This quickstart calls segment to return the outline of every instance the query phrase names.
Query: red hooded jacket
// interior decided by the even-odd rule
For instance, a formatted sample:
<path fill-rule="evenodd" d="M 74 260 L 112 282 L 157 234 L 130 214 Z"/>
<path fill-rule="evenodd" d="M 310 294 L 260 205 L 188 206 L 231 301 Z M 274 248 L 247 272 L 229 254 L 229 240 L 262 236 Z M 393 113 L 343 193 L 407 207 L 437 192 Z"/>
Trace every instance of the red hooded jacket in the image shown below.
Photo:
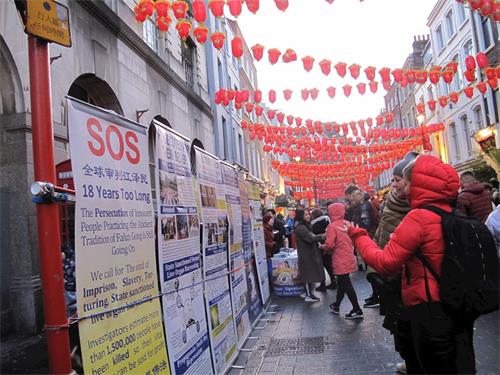
<path fill-rule="evenodd" d="M 338 203 L 328 205 L 328 212 L 331 223 L 328 225 L 326 233 L 326 241 L 323 249 L 327 251 L 333 251 L 332 256 L 332 267 L 334 275 L 342 275 L 351 273 L 356 271 L 357 268 L 356 261 L 354 254 L 354 247 L 352 241 L 347 233 L 347 226 L 344 220 L 345 210 L 344 204 Z"/>
<path fill-rule="evenodd" d="M 349 232 L 364 260 L 383 276 L 387 276 L 398 273 L 403 265 L 402 290 L 402 299 L 405 306 L 412 306 L 428 301 L 425 284 L 425 273 L 427 275 L 432 302 L 440 302 L 439 285 L 430 272 L 424 268 L 422 262 L 413 254 L 420 250 L 437 273 L 441 275 L 441 268 L 444 252 L 444 244 L 440 216 L 428 210 L 419 208 L 430 205 L 451 212 L 451 202 L 456 199 L 459 187 L 459 180 L 457 172 L 449 165 L 434 157 L 424 155 L 417 158 L 413 171 L 410 189 L 410 205 L 412 209 L 402 221 L 391 236 L 387 245 L 382 251 L 369 237 L 364 229 L 350 228 Z"/>

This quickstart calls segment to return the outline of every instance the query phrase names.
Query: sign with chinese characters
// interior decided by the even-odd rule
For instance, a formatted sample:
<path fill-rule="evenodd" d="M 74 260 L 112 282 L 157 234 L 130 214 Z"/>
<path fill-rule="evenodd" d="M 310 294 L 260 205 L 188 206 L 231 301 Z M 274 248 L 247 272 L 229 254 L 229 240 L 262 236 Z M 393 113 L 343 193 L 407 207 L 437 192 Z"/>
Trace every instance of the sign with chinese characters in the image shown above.
<path fill-rule="evenodd" d="M 71 47 L 70 23 L 69 18 L 69 8 L 53 0 L 28 0 L 26 3 L 26 32 L 33 35 L 48 41 L 56 43 L 67 47 Z"/>

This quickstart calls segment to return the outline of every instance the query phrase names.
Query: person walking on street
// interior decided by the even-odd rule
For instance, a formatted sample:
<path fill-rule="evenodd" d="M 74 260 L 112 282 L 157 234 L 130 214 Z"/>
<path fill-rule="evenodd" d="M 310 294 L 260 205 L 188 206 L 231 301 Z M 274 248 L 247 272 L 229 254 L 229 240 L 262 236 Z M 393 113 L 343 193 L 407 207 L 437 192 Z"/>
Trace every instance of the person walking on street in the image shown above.
<path fill-rule="evenodd" d="M 292 241 L 292 236 L 294 224 L 295 215 L 295 211 L 290 211 L 285 220 L 285 236 L 288 240 L 288 245 L 289 249 L 294 247 Z"/>
<path fill-rule="evenodd" d="M 321 282 L 324 276 L 322 256 L 318 244 L 324 241 L 325 234 L 316 235 L 312 232 L 311 221 L 311 217 L 309 211 L 302 209 L 296 210 L 294 233 L 296 237 L 299 271 L 299 276 L 302 282 L 304 282 L 306 291 L 305 298 L 305 302 L 316 302 L 320 300 L 313 292 L 314 288 L 316 282 Z"/>
<path fill-rule="evenodd" d="M 472 342 L 473 326 L 470 322 L 448 313 L 441 302 L 439 283 L 420 258 L 425 259 L 440 277 L 445 250 L 445 243 L 443 237 L 441 216 L 423 207 L 430 206 L 436 207 L 447 212 L 452 212 L 451 204 L 457 197 L 459 186 L 459 179 L 457 173 L 451 166 L 432 156 L 422 155 L 408 165 L 403 172 L 407 185 L 405 189 L 408 193 L 411 209 L 390 237 L 389 241 L 383 250 L 369 237 L 366 230 L 350 225 L 348 232 L 366 262 L 370 265 L 383 277 L 389 277 L 398 273 L 403 268 L 401 296 L 405 314 L 409 322 L 407 336 L 400 344 L 401 354 L 405 360 L 408 374 L 475 373 L 474 351 Z"/>
<path fill-rule="evenodd" d="M 358 319 L 363 318 L 363 313 L 358 302 L 356 293 L 350 279 L 350 273 L 355 272 L 357 268 L 353 244 L 347 233 L 348 227 L 344 219 L 345 213 L 345 206 L 340 203 L 335 203 L 328 206 L 328 212 L 330 219 L 330 223 L 327 229 L 326 242 L 322 247 L 324 251 L 331 252 L 332 266 L 333 274 L 337 276 L 338 285 L 336 301 L 329 306 L 335 315 L 340 313 L 340 305 L 346 293 L 352 305 L 352 309 L 349 313 L 345 315 L 345 319 Z"/>
<path fill-rule="evenodd" d="M 328 226 L 330 222 L 328 215 L 324 215 L 322 209 L 316 208 L 312 210 L 311 214 L 312 222 L 311 220 L 312 230 L 314 234 L 325 234 Z M 330 285 L 327 288 L 326 283 L 324 278 L 319 287 L 316 288 L 316 291 L 325 292 L 329 289 L 336 289 L 336 284 L 335 277 L 332 272 L 331 263 L 331 252 L 322 252 L 323 265 L 324 269 L 326 269 L 331 281 Z"/>
<path fill-rule="evenodd" d="M 275 232 L 275 237 L 276 247 L 278 251 L 282 248 L 284 247 L 284 240 L 286 231 L 285 229 L 285 225 L 284 216 L 280 213 L 278 213 L 275 217 L 274 221 L 273 228 Z"/>
<path fill-rule="evenodd" d="M 489 191 L 485 189 L 484 185 L 476 180 L 472 172 L 463 172 L 460 177 L 460 183 L 462 188 L 458 196 L 457 203 L 457 210 L 468 216 L 474 217 L 485 223 L 488 216 L 493 210 L 493 207 L 491 195 Z"/>
<path fill-rule="evenodd" d="M 272 258 L 276 251 L 276 242 L 274 241 L 273 224 L 274 219 L 272 215 L 268 213 L 263 217 L 264 236 L 266 252 L 266 256 L 268 259 Z"/>

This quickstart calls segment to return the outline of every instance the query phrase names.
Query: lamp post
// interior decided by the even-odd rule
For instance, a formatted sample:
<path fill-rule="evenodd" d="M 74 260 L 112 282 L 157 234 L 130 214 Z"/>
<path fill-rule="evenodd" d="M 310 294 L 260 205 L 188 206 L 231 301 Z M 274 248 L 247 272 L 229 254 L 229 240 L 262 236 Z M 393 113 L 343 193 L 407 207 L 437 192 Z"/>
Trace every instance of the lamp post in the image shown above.
<path fill-rule="evenodd" d="M 497 130 L 494 126 L 489 126 L 491 127 L 484 128 L 475 133 L 474 136 L 475 141 L 479 144 L 480 150 L 484 153 L 485 159 L 496 172 L 500 174 L 500 150 L 499 150 L 496 142 Z"/>

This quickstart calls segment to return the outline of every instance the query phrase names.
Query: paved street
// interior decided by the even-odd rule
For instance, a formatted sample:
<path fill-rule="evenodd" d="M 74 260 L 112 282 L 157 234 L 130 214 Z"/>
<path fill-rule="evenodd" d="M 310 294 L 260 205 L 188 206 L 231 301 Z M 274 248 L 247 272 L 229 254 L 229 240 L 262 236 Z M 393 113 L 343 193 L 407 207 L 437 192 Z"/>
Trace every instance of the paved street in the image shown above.
<path fill-rule="evenodd" d="M 341 308 L 342 315 L 336 317 L 330 311 L 328 306 L 334 299 L 335 291 L 329 291 L 325 296 L 323 292 L 321 302 L 307 305 L 298 298 L 274 298 L 272 304 L 277 306 L 268 309 L 277 313 L 267 315 L 267 326 L 262 330 L 254 330 L 251 336 L 258 337 L 258 340 L 249 340 L 245 348 L 252 348 L 252 352 L 241 352 L 235 364 L 245 366 L 244 370 L 233 369 L 230 374 L 347 374 L 394 374 L 396 364 L 400 359 L 393 349 L 392 336 L 381 327 L 382 319 L 377 309 L 364 309 L 364 320 L 352 321 L 344 319 L 343 315 L 349 311 L 351 306 L 346 297 Z M 495 313 L 481 318 L 476 322 L 475 343 L 478 374 L 500 374 L 499 349 L 499 314 Z M 370 294 L 370 288 L 362 273 L 357 273 L 353 278 L 360 302 Z"/>

